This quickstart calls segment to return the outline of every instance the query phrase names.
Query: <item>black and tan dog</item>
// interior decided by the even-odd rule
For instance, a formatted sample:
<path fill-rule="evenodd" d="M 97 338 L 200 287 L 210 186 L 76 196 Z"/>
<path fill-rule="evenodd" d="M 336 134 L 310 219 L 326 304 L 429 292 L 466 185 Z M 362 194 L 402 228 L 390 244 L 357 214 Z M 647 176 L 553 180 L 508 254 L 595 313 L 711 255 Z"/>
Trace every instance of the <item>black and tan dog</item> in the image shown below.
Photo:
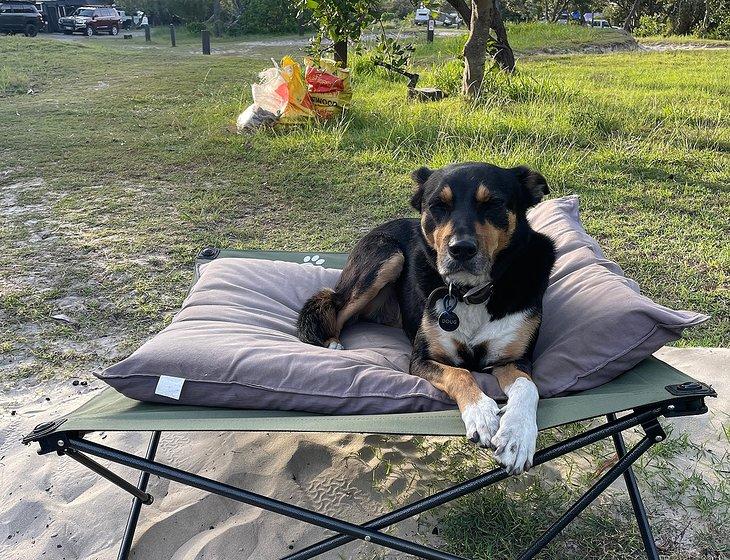
<path fill-rule="evenodd" d="M 459 406 L 469 440 L 495 449 L 495 456 L 511 473 L 517 474 L 531 467 L 537 433 L 536 418 L 538 392 L 530 376 L 530 356 L 541 323 L 542 299 L 555 258 L 553 242 L 530 228 L 525 213 L 549 191 L 545 180 L 540 174 L 524 167 L 506 169 L 483 163 L 463 163 L 432 171 L 424 166 L 412 174 L 416 187 L 410 203 L 422 214 L 420 219 L 398 219 L 379 226 L 362 238 L 352 251 L 334 290 L 323 289 L 307 301 L 298 318 L 298 335 L 302 341 L 340 350 L 339 334 L 347 322 L 360 318 L 403 327 L 413 344 L 410 372 L 424 378 L 451 396 Z M 471 371 L 482 372 L 490 368 L 509 400 L 502 409 L 478 387 Z"/>

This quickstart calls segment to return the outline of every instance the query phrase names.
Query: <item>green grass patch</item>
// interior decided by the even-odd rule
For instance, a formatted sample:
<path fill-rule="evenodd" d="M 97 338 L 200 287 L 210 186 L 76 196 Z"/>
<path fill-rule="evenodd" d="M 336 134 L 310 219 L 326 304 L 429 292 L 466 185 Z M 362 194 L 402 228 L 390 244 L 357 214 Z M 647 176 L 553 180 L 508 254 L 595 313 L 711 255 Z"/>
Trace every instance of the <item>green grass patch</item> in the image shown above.
<path fill-rule="evenodd" d="M 15 71 L 6 66 L 0 66 L 0 97 L 8 97 L 14 95 L 27 93 L 30 85 L 29 75 Z"/>

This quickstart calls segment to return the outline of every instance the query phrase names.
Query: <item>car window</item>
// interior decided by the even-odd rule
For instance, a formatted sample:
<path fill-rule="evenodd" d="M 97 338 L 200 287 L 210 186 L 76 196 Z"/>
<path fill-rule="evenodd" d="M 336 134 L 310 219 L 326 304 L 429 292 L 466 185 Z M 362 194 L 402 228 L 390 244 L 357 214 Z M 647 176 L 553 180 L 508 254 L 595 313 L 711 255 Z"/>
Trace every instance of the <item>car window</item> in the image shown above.
<path fill-rule="evenodd" d="M 88 17 L 92 17 L 93 15 L 93 10 L 89 9 L 79 8 L 74 13 L 74 15 L 79 16 Z"/>

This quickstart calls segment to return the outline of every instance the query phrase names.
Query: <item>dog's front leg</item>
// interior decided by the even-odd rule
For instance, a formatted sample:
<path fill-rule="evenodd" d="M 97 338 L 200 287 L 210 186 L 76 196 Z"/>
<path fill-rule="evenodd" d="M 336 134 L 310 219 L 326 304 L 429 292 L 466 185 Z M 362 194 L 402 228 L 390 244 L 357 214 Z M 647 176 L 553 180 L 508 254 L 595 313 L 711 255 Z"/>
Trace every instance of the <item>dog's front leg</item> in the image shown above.
<path fill-rule="evenodd" d="M 499 429 L 491 442 L 495 450 L 495 457 L 505 468 L 511 474 L 519 474 L 531 468 L 536 445 L 537 429 L 536 415 L 539 396 L 537 388 L 529 375 L 517 367 L 514 362 L 503 366 L 496 367 L 493 372 L 497 379 L 502 389 L 509 399 L 502 411 Z"/>
<path fill-rule="evenodd" d="M 491 446 L 491 442 L 499 427 L 499 407 L 495 401 L 483 393 L 477 384 L 471 372 L 465 369 L 443 364 L 430 359 L 415 356 L 411 361 L 410 372 L 426 379 L 439 389 L 443 391 L 456 401 L 466 428 L 466 437 L 473 442 L 485 447 Z"/>

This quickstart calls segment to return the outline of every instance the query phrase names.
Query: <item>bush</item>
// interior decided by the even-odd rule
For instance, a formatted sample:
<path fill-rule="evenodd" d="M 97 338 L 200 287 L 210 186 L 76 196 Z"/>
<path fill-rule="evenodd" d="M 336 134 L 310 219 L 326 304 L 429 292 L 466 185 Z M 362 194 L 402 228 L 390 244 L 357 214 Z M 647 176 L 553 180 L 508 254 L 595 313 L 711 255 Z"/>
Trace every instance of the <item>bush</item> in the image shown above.
<path fill-rule="evenodd" d="M 250 0 L 247 4 L 245 16 L 240 18 L 237 24 L 229 29 L 228 33 L 232 35 L 260 33 L 288 33 L 300 31 L 301 26 L 296 17 L 296 9 L 293 3 L 286 0 Z"/>
<path fill-rule="evenodd" d="M 186 30 L 191 34 L 196 35 L 201 33 L 201 31 L 207 28 L 205 22 L 192 21 L 185 24 Z"/>
<path fill-rule="evenodd" d="M 640 17 L 639 24 L 634 31 L 634 35 L 641 37 L 661 35 L 665 35 L 667 31 L 666 25 L 659 20 L 659 16 L 656 15 L 652 16 L 645 15 Z"/>
<path fill-rule="evenodd" d="M 697 29 L 697 35 L 704 38 L 726 40 L 730 40 L 730 13 L 725 13 L 711 18 L 707 29 Z"/>

